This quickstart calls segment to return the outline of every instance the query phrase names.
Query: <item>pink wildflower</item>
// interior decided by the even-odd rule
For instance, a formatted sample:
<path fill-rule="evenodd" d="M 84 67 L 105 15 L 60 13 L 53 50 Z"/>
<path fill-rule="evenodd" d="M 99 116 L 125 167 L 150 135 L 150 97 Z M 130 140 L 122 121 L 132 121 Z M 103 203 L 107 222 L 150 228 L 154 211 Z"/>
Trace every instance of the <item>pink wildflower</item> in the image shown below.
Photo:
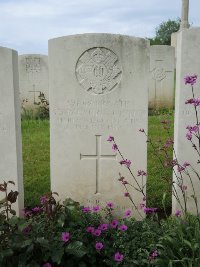
<path fill-rule="evenodd" d="M 182 212 L 179 210 L 178 209 L 175 213 L 176 218 L 177 217 L 180 217 Z"/>
<path fill-rule="evenodd" d="M 158 255 L 158 251 L 156 250 L 155 250 L 150 254 L 149 258 L 150 262 L 151 260 L 155 260 L 156 259 Z"/>
<path fill-rule="evenodd" d="M 130 168 L 131 162 L 131 161 L 127 159 L 125 160 L 121 160 L 119 163 L 122 165 L 126 165 L 127 168 Z"/>
<path fill-rule="evenodd" d="M 52 267 L 52 265 L 51 264 L 47 262 L 47 263 L 44 264 L 43 267 Z"/>
<path fill-rule="evenodd" d="M 112 209 L 114 208 L 114 204 L 112 202 L 108 202 L 107 204 L 107 208 L 108 207 Z"/>
<path fill-rule="evenodd" d="M 123 231 L 125 231 L 129 228 L 124 224 L 120 226 L 120 230 Z"/>
<path fill-rule="evenodd" d="M 118 150 L 118 146 L 115 144 L 114 143 L 112 147 L 113 151 L 117 151 Z"/>
<path fill-rule="evenodd" d="M 142 170 L 138 170 L 138 172 L 137 176 L 146 176 L 148 174 L 146 172 Z"/>
<path fill-rule="evenodd" d="M 107 140 L 109 142 L 110 142 L 114 141 L 114 137 L 113 136 L 109 136 Z"/>
<path fill-rule="evenodd" d="M 93 233 L 91 233 L 95 236 L 100 236 L 102 232 L 100 229 L 95 229 Z"/>
<path fill-rule="evenodd" d="M 131 195 L 127 192 L 125 192 L 124 195 L 125 197 L 129 197 Z"/>
<path fill-rule="evenodd" d="M 103 231 L 106 231 L 108 228 L 108 224 L 102 224 L 97 228 Z"/>
<path fill-rule="evenodd" d="M 125 218 L 126 216 L 126 218 L 131 216 L 132 212 L 129 208 L 128 210 L 125 211 L 124 216 Z"/>
<path fill-rule="evenodd" d="M 93 226 L 89 226 L 88 228 L 87 226 L 86 232 L 91 233 L 93 233 L 95 229 Z"/>
<path fill-rule="evenodd" d="M 197 75 L 193 75 L 189 76 L 191 75 L 186 75 L 184 78 L 185 84 L 189 84 L 194 85 L 195 84 L 197 79 Z"/>
<path fill-rule="evenodd" d="M 98 241 L 95 245 L 96 250 L 100 250 L 104 247 L 103 244 L 104 243 L 99 242 Z"/>
<path fill-rule="evenodd" d="M 100 206 L 95 206 L 92 208 L 93 212 L 99 212 L 100 210 Z"/>
<path fill-rule="evenodd" d="M 124 257 L 120 252 L 116 252 L 114 256 L 114 260 L 117 262 L 122 262 Z"/>
<path fill-rule="evenodd" d="M 43 195 L 45 196 L 41 196 L 40 198 L 40 202 L 43 206 L 47 201 L 48 200 L 47 196 Z"/>
<path fill-rule="evenodd" d="M 89 207 L 83 207 L 82 210 L 84 213 L 89 213 L 91 210 L 91 208 Z"/>
<path fill-rule="evenodd" d="M 117 220 L 113 220 L 111 223 L 111 227 L 115 229 L 118 225 L 118 221 Z"/>
<path fill-rule="evenodd" d="M 70 237 L 70 234 L 67 232 L 63 232 L 61 236 L 61 240 L 65 242 L 65 243 L 69 241 Z"/>

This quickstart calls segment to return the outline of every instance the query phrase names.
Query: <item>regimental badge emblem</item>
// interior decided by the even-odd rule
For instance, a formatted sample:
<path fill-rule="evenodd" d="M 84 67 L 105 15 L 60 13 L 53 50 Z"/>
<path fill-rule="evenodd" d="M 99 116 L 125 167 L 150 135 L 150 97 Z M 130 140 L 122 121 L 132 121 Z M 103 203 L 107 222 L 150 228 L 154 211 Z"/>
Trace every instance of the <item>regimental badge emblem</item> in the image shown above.
<path fill-rule="evenodd" d="M 122 69 L 118 58 L 116 54 L 112 51 L 103 47 L 98 48 L 92 48 L 84 52 L 80 57 L 77 62 L 76 67 L 76 76 L 78 81 L 83 88 L 88 92 L 92 94 L 104 94 L 108 93 L 113 90 L 117 87 L 121 80 L 122 73 Z"/>
<path fill-rule="evenodd" d="M 152 78 L 155 80 L 159 81 L 163 80 L 166 76 L 166 71 L 162 68 L 155 68 L 152 73 Z"/>

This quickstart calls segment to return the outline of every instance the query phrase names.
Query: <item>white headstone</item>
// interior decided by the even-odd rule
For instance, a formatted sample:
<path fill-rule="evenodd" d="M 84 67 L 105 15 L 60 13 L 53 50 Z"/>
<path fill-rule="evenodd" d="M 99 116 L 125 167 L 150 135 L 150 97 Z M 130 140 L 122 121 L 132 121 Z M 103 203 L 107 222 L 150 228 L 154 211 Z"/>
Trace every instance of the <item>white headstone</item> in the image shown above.
<path fill-rule="evenodd" d="M 16 51 L 6 48 L 0 46 L 0 85 L 1 83 L 0 92 L 0 158 L 0 183 L 3 183 L 3 181 L 13 181 L 15 184 L 15 186 L 9 184 L 9 190 L 18 191 L 19 193 L 18 200 L 13 206 L 17 213 L 21 215 L 24 203 L 23 184 L 22 157 L 21 132 L 20 109 L 19 92 L 18 69 L 18 56 Z M 0 199 L 5 197 L 3 192 L 0 192 Z"/>
<path fill-rule="evenodd" d="M 189 13 L 189 0 L 182 0 L 182 8 L 181 19 L 181 23 L 180 27 L 181 31 L 183 29 L 188 29 L 189 27 L 189 19 L 188 21 Z"/>
<path fill-rule="evenodd" d="M 178 32 L 175 32 L 171 34 L 171 46 L 175 48 L 175 62 L 176 60 L 176 56 L 177 50 L 176 52 L 177 48 L 177 36 Z"/>
<path fill-rule="evenodd" d="M 53 191 L 57 191 L 62 199 L 69 197 L 86 205 L 91 205 L 97 203 L 104 203 L 108 201 L 113 201 L 121 211 L 132 206 L 129 200 L 123 196 L 124 188 L 118 180 L 120 171 L 129 182 L 133 182 L 126 168 L 122 168 L 119 163 L 120 159 L 119 155 L 112 151 L 111 146 L 107 141 L 109 135 L 114 136 L 125 157 L 132 160 L 135 171 L 141 169 L 146 170 L 147 147 L 143 136 L 139 133 L 138 129 L 143 128 L 147 129 L 148 75 L 149 60 L 148 56 L 149 42 L 143 39 L 119 35 L 105 34 L 84 34 L 57 38 L 49 41 L 50 98 L 51 106 L 50 112 L 51 124 L 51 186 Z M 137 206 L 142 199 L 142 195 L 135 190 L 133 196 Z M 140 185 L 142 181 L 138 178 Z"/>
<path fill-rule="evenodd" d="M 175 51 L 174 47 L 169 46 L 165 45 L 155 45 L 150 47 L 150 66 L 149 89 L 149 108 L 172 108 L 174 105 L 174 82 L 175 60 Z"/>
<path fill-rule="evenodd" d="M 25 55 L 20 55 L 19 58 L 19 78 L 20 96 L 22 107 L 26 109 L 37 109 L 41 102 L 41 101 L 40 97 L 43 93 L 46 100 L 49 100 L 48 79 L 48 58 L 46 55 L 34 54 L 29 54 Z"/>
<path fill-rule="evenodd" d="M 189 75 L 198 74 L 198 84 L 194 86 L 194 91 L 198 99 L 200 97 L 199 88 L 200 60 L 200 28 L 191 28 L 191 29 L 182 31 L 178 34 L 177 47 L 177 60 L 176 83 L 175 112 L 174 142 L 175 149 L 179 164 L 183 164 L 184 161 L 189 161 L 192 166 L 200 173 L 200 167 L 198 163 L 197 165 L 198 156 L 192 147 L 190 142 L 186 138 L 186 126 L 195 124 L 195 114 L 193 106 L 185 103 L 186 100 L 193 98 L 191 91 L 190 86 L 184 84 L 184 77 L 189 74 Z M 188 211 L 194 213 L 196 210 L 192 196 L 194 193 L 190 181 L 189 177 L 182 173 L 184 180 L 183 184 L 188 187 L 186 191 L 188 199 Z M 200 182 L 194 173 L 190 172 L 191 174 L 199 204 L 200 204 Z M 173 200 L 173 212 L 180 208 L 180 206 L 174 197 Z M 181 192 L 176 185 L 176 187 L 183 206 L 183 200 Z M 174 181 L 178 182 L 177 180 L 174 174 Z M 193 140 L 195 143 L 195 139 L 193 136 Z"/>

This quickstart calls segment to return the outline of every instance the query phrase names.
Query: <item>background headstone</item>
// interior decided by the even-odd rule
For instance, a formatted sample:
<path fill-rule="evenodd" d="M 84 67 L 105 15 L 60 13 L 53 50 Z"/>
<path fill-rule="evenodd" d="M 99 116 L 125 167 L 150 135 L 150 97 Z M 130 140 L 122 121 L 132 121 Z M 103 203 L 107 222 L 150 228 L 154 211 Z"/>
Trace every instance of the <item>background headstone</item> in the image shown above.
<path fill-rule="evenodd" d="M 175 60 L 175 51 L 174 47 L 169 46 L 165 45 L 155 45 L 150 47 L 150 66 L 149 89 L 149 108 L 172 108 L 174 105 L 174 82 Z"/>
<path fill-rule="evenodd" d="M 4 181 L 15 181 L 15 186 L 9 184 L 9 189 L 19 192 L 18 200 L 13 206 L 17 213 L 17 214 L 21 214 L 24 205 L 23 182 L 22 159 L 21 131 L 20 109 L 19 92 L 18 69 L 18 56 L 16 51 L 6 48 L 0 47 L 0 85 L 1 83 L 0 92 L 0 158 L 0 184 Z M 0 192 L 0 199 L 4 198 L 4 194 Z"/>
<path fill-rule="evenodd" d="M 125 36 L 108 34 L 84 34 L 57 38 L 49 41 L 49 63 L 50 99 L 51 107 L 50 111 L 51 125 L 51 184 L 52 190 L 58 192 L 62 199 L 69 197 L 86 205 L 103 204 L 107 201 L 113 201 L 121 211 L 131 206 L 130 201 L 123 196 L 124 188 L 118 180 L 120 171 L 128 181 L 132 181 L 127 169 L 118 163 L 121 159 L 112 151 L 111 146 L 107 141 L 109 135 L 114 136 L 125 157 L 132 160 L 135 172 L 140 169 L 146 170 L 147 162 L 147 148 L 144 136 L 138 131 L 141 127 L 147 129 L 148 97 L 148 73 L 149 59 L 148 54 L 149 42 L 143 39 Z M 133 196 L 137 205 L 142 201 L 142 195 L 134 190 Z M 142 181 L 138 178 L 140 185 Z"/>
<path fill-rule="evenodd" d="M 44 94 L 45 99 L 49 101 L 48 79 L 48 56 L 44 55 L 36 54 L 28 54 L 24 55 L 20 55 L 19 58 L 19 80 L 20 96 L 22 107 L 26 109 L 30 109 L 34 110 L 38 108 L 38 107 L 41 103 L 41 99 L 40 98 L 41 94 Z"/>
<path fill-rule="evenodd" d="M 200 167 L 197 161 L 199 158 L 196 153 L 192 147 L 190 142 L 186 138 L 186 132 L 187 134 L 186 126 L 195 124 L 195 114 L 193 106 L 185 103 L 186 100 L 193 98 L 191 91 L 190 86 L 184 84 L 184 77 L 189 74 L 189 75 L 198 74 L 198 83 L 194 87 L 194 91 L 196 95 L 196 99 L 200 97 L 199 88 L 200 60 L 200 28 L 190 28 L 192 29 L 182 31 L 178 33 L 177 48 L 177 59 L 176 82 L 175 112 L 174 142 L 174 145 L 179 164 L 183 164 L 184 161 L 189 161 L 192 166 L 200 173 Z M 189 177 L 182 173 L 184 180 L 184 185 L 187 186 L 188 207 L 188 211 L 194 213 L 196 211 L 193 198 L 190 196 L 194 194 L 192 188 Z M 199 204 L 200 204 L 200 182 L 198 178 L 191 172 L 195 190 L 197 195 Z M 178 203 L 174 197 L 173 200 L 173 212 L 180 208 Z M 177 190 L 182 203 L 183 205 L 183 201 L 181 191 L 176 187 Z M 175 175 L 174 176 L 174 181 L 178 182 Z M 193 140 L 195 143 L 195 139 L 193 136 Z"/>

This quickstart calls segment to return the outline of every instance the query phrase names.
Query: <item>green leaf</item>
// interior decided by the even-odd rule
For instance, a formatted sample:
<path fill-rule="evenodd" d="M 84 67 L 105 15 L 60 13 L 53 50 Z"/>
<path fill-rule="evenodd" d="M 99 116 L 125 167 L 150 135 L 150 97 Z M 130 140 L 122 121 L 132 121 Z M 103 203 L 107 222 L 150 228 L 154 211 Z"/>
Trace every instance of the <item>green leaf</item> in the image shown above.
<path fill-rule="evenodd" d="M 66 247 L 65 252 L 66 252 L 80 258 L 84 256 L 87 252 L 86 253 L 86 249 L 83 244 L 83 243 L 79 241 L 76 241 L 71 243 Z"/>

